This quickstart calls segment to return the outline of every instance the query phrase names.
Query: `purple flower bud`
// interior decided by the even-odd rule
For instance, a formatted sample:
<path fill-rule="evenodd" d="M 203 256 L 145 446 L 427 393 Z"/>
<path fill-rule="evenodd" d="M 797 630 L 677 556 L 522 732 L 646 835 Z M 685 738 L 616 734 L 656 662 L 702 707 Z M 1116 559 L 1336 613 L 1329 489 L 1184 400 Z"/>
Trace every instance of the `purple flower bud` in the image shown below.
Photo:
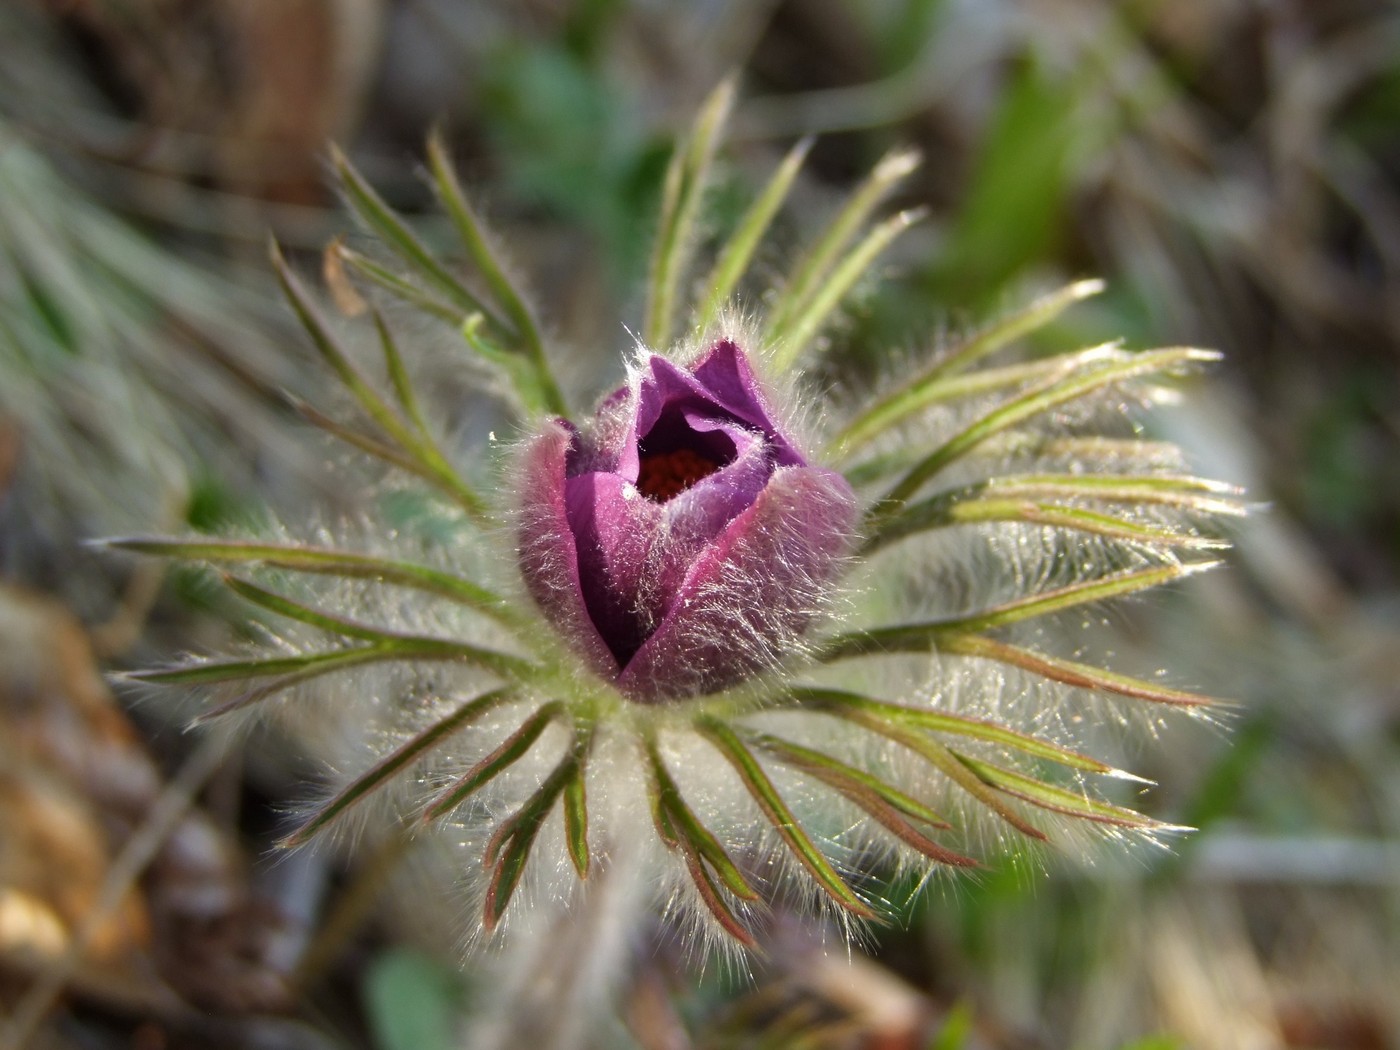
<path fill-rule="evenodd" d="M 817 612 L 852 543 L 857 501 L 842 475 L 809 464 L 776 425 L 744 353 L 731 341 L 720 341 L 688 371 L 655 354 L 647 357 L 637 381 L 607 398 L 590 426 L 580 431 L 564 420 L 552 421 L 525 449 L 521 497 L 520 563 L 528 588 L 543 612 L 594 670 L 635 701 L 650 703 L 714 692 L 779 663 L 795 646 Z"/>

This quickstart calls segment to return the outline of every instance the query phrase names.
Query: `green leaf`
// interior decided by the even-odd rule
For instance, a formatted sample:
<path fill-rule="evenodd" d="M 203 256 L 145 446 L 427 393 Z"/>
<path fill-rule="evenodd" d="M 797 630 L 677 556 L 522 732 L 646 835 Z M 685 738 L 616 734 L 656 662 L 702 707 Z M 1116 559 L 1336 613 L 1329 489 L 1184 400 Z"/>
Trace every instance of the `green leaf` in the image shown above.
<path fill-rule="evenodd" d="M 651 815 L 662 841 L 682 856 L 700 899 L 728 935 L 749 949 L 756 948 L 757 942 L 734 913 L 710 872 L 719 875 L 724 887 L 741 900 L 758 900 L 759 896 L 746 880 L 707 827 L 701 824 L 687 806 L 661 757 L 654 739 L 647 739 L 648 785 L 651 802 Z"/>
<path fill-rule="evenodd" d="M 335 669 L 397 657 L 376 646 L 363 646 L 294 656 L 235 660 L 215 660 L 169 668 L 126 672 L 122 677 L 131 681 L 162 685 L 201 685 L 290 674 L 312 669 Z"/>
<path fill-rule="evenodd" d="M 986 301 L 1022 268 L 1045 255 L 1056 238 L 1067 207 L 1072 157 L 1079 131 L 1080 89 L 1074 78 L 1052 79 L 1033 60 L 1014 71 L 967 180 L 968 191 L 953 224 L 935 281 L 944 302 Z"/>
<path fill-rule="evenodd" d="M 590 851 L 587 838 L 588 826 L 585 771 L 581 762 L 576 768 L 573 777 L 566 783 L 563 794 L 565 833 L 571 859 L 580 878 L 586 878 L 590 869 Z"/>
<path fill-rule="evenodd" d="M 468 312 L 459 307 L 447 304 L 402 278 L 386 267 L 366 256 L 338 242 L 332 248 L 346 265 L 403 302 L 454 327 L 459 325 Z"/>
<path fill-rule="evenodd" d="M 396 343 L 379 310 L 374 310 L 373 317 L 385 362 L 385 367 L 399 403 L 414 431 L 426 444 L 429 433 L 408 373 Z"/>
<path fill-rule="evenodd" d="M 1097 760 L 1043 739 L 1025 734 L 994 722 L 962 716 L 931 708 L 915 708 L 876 700 L 857 694 L 831 689 L 798 689 L 790 694 L 804 707 L 814 707 L 845 719 L 859 713 L 862 725 L 872 718 L 933 732 L 944 733 L 982 740 L 1017 750 L 1032 756 L 1086 772 L 1122 776 L 1121 772 Z"/>
<path fill-rule="evenodd" d="M 503 308 L 521 341 L 525 357 L 530 361 L 534 371 L 534 385 L 543 392 L 546 410 L 556 414 L 568 416 L 568 410 L 548 363 L 538 323 L 521 295 L 507 276 L 485 234 L 482 224 L 467 200 L 448 157 L 440 134 L 434 133 L 429 139 L 428 156 L 436 190 L 468 252 L 492 293 Z"/>
<path fill-rule="evenodd" d="M 564 716 L 564 705 L 557 700 L 543 705 L 535 711 L 504 741 L 494 750 L 474 765 L 468 772 L 457 778 L 429 802 L 423 812 L 422 818 L 425 822 L 440 818 L 453 810 L 466 799 L 516 762 L 528 752 L 549 725 Z"/>
<path fill-rule="evenodd" d="M 423 467 L 422 474 L 458 503 L 474 517 L 480 517 L 483 509 L 481 500 L 441 452 L 429 434 L 396 344 L 380 313 L 376 309 L 374 318 L 388 372 L 398 400 L 409 418 L 411 426 L 401 424 L 395 417 L 392 434 L 411 459 Z"/>
<path fill-rule="evenodd" d="M 730 892 L 744 900 L 756 900 L 758 896 L 708 829 L 700 823 L 686 805 L 659 754 L 654 739 L 646 742 L 649 772 L 648 787 L 654 822 L 658 835 L 667 846 L 681 853 L 692 881 L 702 901 L 722 928 L 738 942 L 751 949 L 756 947 L 755 939 L 734 913 L 711 874 L 712 868 Z"/>
<path fill-rule="evenodd" d="M 331 146 L 332 162 L 349 205 L 368 227 L 398 256 L 446 297 L 463 314 L 479 312 L 491 315 L 491 311 L 457 278 L 448 270 L 399 216 L 387 204 L 351 164 L 339 147 Z"/>
<path fill-rule="evenodd" d="M 395 948 L 375 957 L 366 968 L 364 1002 L 367 1020 L 374 1039 L 375 1050 L 455 1050 L 460 1044 L 458 1029 L 464 1006 L 465 991 L 461 984 L 459 971 L 412 951 Z"/>
<path fill-rule="evenodd" d="M 775 367 L 782 369 L 789 367 L 817 334 L 854 285 L 867 271 L 879 255 L 899 236 L 928 213 L 922 208 L 898 213 L 874 227 L 858 245 L 841 259 L 838 265 L 812 292 L 808 299 L 795 308 L 789 326 L 772 342 Z"/>
<path fill-rule="evenodd" d="M 429 482 L 437 481 L 431 470 L 399 446 L 381 440 L 377 437 L 365 434 L 330 417 L 306 402 L 292 395 L 286 395 L 291 407 L 305 420 L 328 434 L 368 455 L 398 468 L 411 475 Z M 479 516 L 480 508 L 475 506 L 468 512 Z"/>
<path fill-rule="evenodd" d="M 742 945 L 752 950 L 757 948 L 757 941 L 735 914 L 723 897 L 710 872 L 693 849 L 681 846 L 688 872 L 704 904 L 725 931 Z"/>
<path fill-rule="evenodd" d="M 652 801 L 659 834 L 668 845 L 679 845 L 701 857 L 713 867 L 731 892 L 745 900 L 756 900 L 759 896 L 744 878 L 712 833 L 698 821 L 686 804 L 660 756 L 654 741 L 647 742 Z"/>
<path fill-rule="evenodd" d="M 488 932 L 494 930 L 502 917 L 520 882 L 535 840 L 548 811 L 532 806 L 522 819 L 513 819 L 510 824 L 510 833 L 501 840 L 495 851 L 498 855 L 487 891 L 483 911 L 483 923 Z"/>
<path fill-rule="evenodd" d="M 272 604 L 286 605 L 297 612 L 296 619 L 326 627 L 346 636 L 375 638 L 371 644 L 290 656 L 208 661 L 171 668 L 128 672 L 124 676 L 127 680 L 160 685 L 207 685 L 240 680 L 275 679 L 265 685 L 250 690 L 202 714 L 197 721 L 203 723 L 251 705 L 295 685 L 340 670 L 376 663 L 399 661 L 462 661 L 499 674 L 526 678 L 534 668 L 520 658 L 454 640 L 381 631 L 350 621 L 328 616 L 274 595 Z"/>
<path fill-rule="evenodd" d="M 838 454 L 844 454 L 924 408 L 947 398 L 947 380 L 965 371 L 977 362 L 1051 322 L 1070 306 L 1102 291 L 1105 284 L 1096 280 L 1083 280 L 1038 299 L 1024 309 L 993 322 L 940 357 L 931 367 L 914 377 L 858 415 L 832 439 L 829 447 Z"/>
<path fill-rule="evenodd" d="M 984 492 L 1001 497 L 1078 499 L 1109 503 L 1170 506 L 1202 514 L 1242 515 L 1246 510 L 1238 498 L 1241 490 L 1229 484 L 1185 475 L 1071 474 L 1010 474 L 997 476 L 963 491 L 969 494 Z"/>
<path fill-rule="evenodd" d="M 233 576 L 225 575 L 222 580 L 229 590 L 246 600 L 280 616 L 296 620 L 324 631 L 344 637 L 370 641 L 379 644 L 392 644 L 402 636 L 383 628 L 365 624 L 319 610 Z"/>
<path fill-rule="evenodd" d="M 984 783 L 998 790 L 1042 809 L 1101 823 L 1132 827 L 1168 830 L 1167 826 L 1133 811 L 1103 802 L 954 751 L 953 756 Z"/>
<path fill-rule="evenodd" d="M 997 406 L 920 460 L 884 498 L 871 514 L 872 522 L 877 525 L 897 513 L 925 482 L 988 439 L 1032 418 L 1114 385 L 1180 368 L 1185 365 L 1219 360 L 1219 353 L 1192 348 L 1171 348 L 1128 354 L 1106 345 L 1089 357 L 1084 354 L 1065 355 L 1065 373 L 1052 375 L 1046 381 Z"/>
<path fill-rule="evenodd" d="M 857 785 L 878 795 L 904 814 L 936 828 L 947 829 L 952 826 L 933 810 L 869 773 L 822 753 L 769 734 L 746 731 L 743 736 L 750 743 L 767 751 L 786 764 L 803 770 L 821 778 L 831 777 L 842 782 Z M 796 690 L 792 696 L 805 700 L 805 694 Z"/>
<path fill-rule="evenodd" d="M 400 660 L 425 659 L 446 659 L 439 653 L 418 653 L 404 647 L 369 645 L 313 654 L 306 658 L 299 669 L 280 674 L 264 684 L 250 689 L 199 714 L 193 721 L 194 726 L 205 725 L 234 712 L 249 707 L 295 686 L 334 672 L 358 666 Z"/>
<path fill-rule="evenodd" d="M 301 845 L 333 822 L 346 811 L 440 743 L 512 697 L 512 690 L 502 688 L 485 693 L 461 705 L 449 715 L 434 722 L 344 788 L 330 800 L 315 810 L 309 818 L 278 842 L 280 848 L 290 848 Z"/>
<path fill-rule="evenodd" d="M 957 525 L 987 522 L 1019 522 L 1085 533 L 1152 547 L 1180 547 L 1199 550 L 1220 549 L 1230 546 L 1228 540 L 1203 535 L 1174 526 L 1149 524 L 1086 508 L 1016 497 L 972 497 L 963 492 L 943 493 L 908 507 L 887 521 L 867 541 L 861 552 L 868 554 L 900 539 L 923 532 Z"/>
<path fill-rule="evenodd" d="M 487 327 L 485 318 L 479 312 L 466 316 L 457 331 L 474 353 L 493 366 L 508 379 L 511 388 L 528 416 L 549 412 L 556 395 L 550 392 L 553 380 L 543 376 L 529 359 L 499 345 L 483 330 Z"/>
<path fill-rule="evenodd" d="M 961 867 L 976 867 L 977 862 L 938 843 L 914 827 L 905 817 L 911 817 L 933 826 L 946 829 L 950 826 L 927 807 L 868 773 L 821 753 L 766 734 L 744 733 L 747 742 L 772 754 L 776 759 L 813 777 L 832 787 L 858 806 L 905 844 L 938 862 Z"/>
<path fill-rule="evenodd" d="M 789 152 L 765 188 L 741 219 L 719 256 L 713 270 L 703 284 L 705 298 L 696 320 L 696 330 L 703 333 L 708 329 L 746 271 L 759 243 L 788 194 L 813 142 L 810 137 L 802 140 Z"/>
<path fill-rule="evenodd" d="M 1028 822 L 1012 808 L 989 786 L 960 761 L 957 755 L 940 742 L 913 728 L 866 714 L 858 710 L 852 710 L 845 715 L 847 719 L 891 740 L 921 756 L 955 784 L 1024 835 L 1037 840 L 1045 840 L 1047 836 Z"/>
<path fill-rule="evenodd" d="M 273 544 L 228 540 L 187 540 L 137 536 L 104 540 L 105 546 L 145 554 L 219 563 L 254 563 L 277 569 L 374 580 L 391 585 L 405 586 L 441 596 L 503 620 L 511 619 L 507 605 L 500 597 L 460 576 L 409 562 L 395 561 L 357 553 L 309 546 Z"/>
<path fill-rule="evenodd" d="M 1045 359 L 992 368 L 985 368 L 944 378 L 926 392 L 922 407 L 975 397 L 1040 381 L 1062 378 L 1079 366 L 1090 366 L 1103 361 L 1106 347 L 1094 347 Z M 911 465 L 918 444 L 881 454 L 844 470 L 846 476 L 853 485 L 866 484 Z M 1014 430 L 998 435 L 1012 447 L 1042 449 L 1048 454 L 1055 449 L 1072 456 L 1074 448 L 1092 441 L 1093 447 L 1105 452 L 1115 439 L 1100 438 L 1051 438 L 1038 434 L 1018 434 Z M 1150 447 L 1151 443 L 1135 439 L 1131 444 L 1135 448 Z M 841 449 L 829 445 L 831 456 L 840 456 Z M 1092 455 L 1092 449 L 1085 448 L 1084 456 Z"/>
<path fill-rule="evenodd" d="M 487 931 L 493 930 L 503 915 L 520 881 L 532 847 L 540 829 L 559 796 L 579 777 L 592 741 L 592 728 L 580 726 L 576 729 L 573 747 L 535 792 L 516 813 L 500 824 L 483 851 L 483 862 L 494 870 L 486 895 L 483 918 Z M 566 833 L 569 818 L 566 810 Z"/>
<path fill-rule="evenodd" d="M 1077 606 L 1133 593 L 1214 567 L 1218 561 L 1186 565 L 1170 564 L 1092 579 L 1022 598 L 967 616 L 870 629 L 837 636 L 822 648 L 819 658 L 826 662 L 866 655 L 893 652 L 921 652 L 937 648 L 948 636 L 971 634 L 1009 625 Z"/>
<path fill-rule="evenodd" d="M 1049 656 L 976 634 L 952 633 L 939 638 L 937 644 L 940 652 L 983 658 L 1014 666 L 1071 686 L 1154 702 L 1189 707 L 1204 707 L 1218 703 L 1204 695 L 1171 688 L 1083 663 Z"/>
<path fill-rule="evenodd" d="M 297 406 L 312 422 L 359 448 L 439 485 L 473 517 L 483 517 L 484 506 L 480 498 L 451 467 L 432 443 L 414 432 L 385 402 L 339 346 L 299 281 L 285 261 L 275 241 L 271 247 L 274 266 L 283 290 L 302 324 L 320 353 L 366 413 L 393 445 L 358 434 L 305 405 Z M 397 353 L 382 322 L 376 318 L 386 358 L 397 359 Z"/>
<path fill-rule="evenodd" d="M 1218 561 L 1185 564 L 1174 563 L 1087 580 L 1008 602 L 980 613 L 944 621 L 944 630 L 972 633 L 1005 626 L 1086 604 L 1103 601 L 1148 589 L 1218 566 Z"/>
<path fill-rule="evenodd" d="M 710 741 L 735 770 L 747 790 L 794 855 L 833 900 L 849 911 L 863 918 L 873 918 L 874 914 L 838 874 L 798 822 L 758 762 L 733 730 L 717 719 L 702 717 L 696 721 L 696 729 Z"/>
<path fill-rule="evenodd" d="M 401 444 L 405 443 L 407 431 L 403 423 L 373 389 L 367 379 L 355 366 L 333 336 L 299 280 L 289 267 L 275 240 L 270 247 L 273 265 L 285 295 L 318 351 L 366 412 L 385 433 Z"/>
<path fill-rule="evenodd" d="M 528 672 L 529 666 L 524 660 L 504 653 L 479 647 L 457 640 L 397 632 L 324 612 L 248 582 L 225 576 L 225 584 L 240 596 L 277 614 L 345 637 L 368 640 L 377 648 L 388 650 L 411 650 L 419 654 L 439 654 L 450 659 L 460 659 L 497 672 L 520 674 Z"/>
<path fill-rule="evenodd" d="M 870 175 L 857 188 L 789 278 L 786 286 L 771 309 L 763 338 L 763 344 L 784 352 L 787 365 L 796 359 L 796 351 L 784 351 L 805 309 L 820 292 L 833 267 L 844 255 L 848 246 L 869 218 L 899 183 L 917 168 L 920 158 L 916 152 L 900 150 L 888 154 L 878 162 Z"/>
<path fill-rule="evenodd" d="M 669 345 L 673 328 L 677 288 L 684 275 L 693 248 L 696 220 L 706 187 L 708 173 L 735 95 L 735 78 L 731 76 L 722 81 L 705 102 L 686 143 L 675 152 L 665 178 L 661 213 L 651 269 L 644 338 L 648 346 L 662 351 Z"/>
<path fill-rule="evenodd" d="M 395 635 L 391 641 L 286 657 L 212 661 L 171 668 L 128 672 L 123 676 L 126 680 L 161 685 L 206 685 L 240 680 L 274 679 L 264 685 L 253 688 L 200 715 L 195 724 L 203 724 L 266 699 L 292 686 L 333 672 L 370 664 L 399 661 L 464 661 L 501 673 L 523 676 L 532 669 L 517 658 L 451 641 L 425 637 Z"/>

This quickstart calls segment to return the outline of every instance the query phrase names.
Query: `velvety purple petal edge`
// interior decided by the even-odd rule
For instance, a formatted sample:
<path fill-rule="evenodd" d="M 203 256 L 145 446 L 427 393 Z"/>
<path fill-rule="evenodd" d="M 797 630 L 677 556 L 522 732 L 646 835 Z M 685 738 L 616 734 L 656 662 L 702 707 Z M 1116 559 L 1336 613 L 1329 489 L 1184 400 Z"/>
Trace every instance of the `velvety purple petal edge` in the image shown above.
<path fill-rule="evenodd" d="M 838 473 L 816 467 L 790 467 L 777 470 L 756 502 L 733 520 L 691 566 L 666 618 L 617 677 L 617 688 L 639 702 L 657 702 L 724 689 L 781 661 L 783 646 L 796 642 L 822 604 L 824 593 L 853 547 L 858 501 L 846 480 Z M 719 581 L 722 572 L 748 578 L 746 586 L 735 580 Z M 704 600 L 710 589 L 724 595 L 723 602 Z"/>
<path fill-rule="evenodd" d="M 520 568 L 529 593 L 550 620 L 586 658 L 597 673 L 611 680 L 617 673 L 619 665 L 594 624 L 584 602 L 576 541 L 569 525 L 565 494 L 567 461 L 575 438 L 570 428 L 561 421 L 551 421 L 540 435 L 528 442 L 521 460 L 522 488 L 520 502 L 522 510 L 517 532 Z"/>
<path fill-rule="evenodd" d="M 637 387 L 631 424 L 617 466 L 618 472 L 635 481 L 637 474 L 637 449 L 644 432 L 654 425 L 668 403 L 689 396 L 708 402 L 743 425 L 761 433 L 776 452 L 775 461 L 779 466 L 805 466 L 806 462 L 772 420 L 761 387 L 743 351 L 731 340 L 720 340 L 708 349 L 691 369 L 685 368 L 660 355 L 651 354 Z"/>
<path fill-rule="evenodd" d="M 579 588 L 591 622 L 620 665 L 631 657 L 643 642 L 644 603 L 660 601 L 665 596 L 651 593 L 644 585 L 652 547 L 661 533 L 662 507 L 646 499 L 622 476 L 608 472 L 589 472 L 566 479 L 564 493 L 567 523 L 574 541 L 579 580 L 596 580 L 597 586 Z"/>
<path fill-rule="evenodd" d="M 709 348 L 690 370 L 714 400 L 737 418 L 763 432 L 778 451 L 777 461 L 780 466 L 806 466 L 806 461 L 788 441 L 785 433 L 772 419 L 762 384 L 758 381 L 747 356 L 733 340 L 722 339 Z"/>

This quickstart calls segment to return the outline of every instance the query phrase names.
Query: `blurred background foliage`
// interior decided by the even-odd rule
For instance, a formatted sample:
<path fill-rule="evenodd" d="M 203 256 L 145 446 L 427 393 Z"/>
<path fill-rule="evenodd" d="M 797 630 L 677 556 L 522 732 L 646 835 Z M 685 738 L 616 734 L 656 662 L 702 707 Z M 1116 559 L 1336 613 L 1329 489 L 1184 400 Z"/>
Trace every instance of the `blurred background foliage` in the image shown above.
<path fill-rule="evenodd" d="M 929 887 L 848 966 L 801 927 L 779 935 L 753 983 L 690 973 L 665 949 L 645 959 L 617 1007 L 638 1047 L 1336 1047 L 1400 1047 L 1400 191 L 1400 8 L 1383 0 L 1129 0 L 8 0 L 0 9 L 0 621 L 0 714 L 8 718 L 54 667 L 93 658 L 43 647 L 65 633 L 39 591 L 77 611 L 104 667 L 119 667 L 229 630 L 190 579 L 167 586 L 82 544 L 113 532 L 206 529 L 260 515 L 263 503 L 336 512 L 281 389 L 305 387 L 315 374 L 271 286 L 263 248 L 269 231 L 313 260 L 346 225 L 322 178 L 330 138 L 432 239 L 445 231 L 418 173 L 425 132 L 436 123 L 569 356 L 561 367 L 581 388 L 602 389 L 632 338 L 662 172 L 674 138 L 718 78 L 738 69 L 741 87 L 727 180 L 710 205 L 719 232 L 797 137 L 819 136 L 778 238 L 792 241 L 891 146 L 916 146 L 925 161 L 895 203 L 933 208 L 831 339 L 830 382 L 897 369 L 899 356 L 1072 278 L 1101 275 L 1109 290 L 1046 332 L 1042 348 L 1122 338 L 1130 345 L 1193 344 L 1225 350 L 1226 364 L 1154 425 L 1191 450 L 1203 473 L 1241 483 L 1266 508 L 1241 528 L 1234 567 L 1116 616 L 1110 644 L 1121 658 L 1233 701 L 1222 732 L 1174 725 L 1137 763 L 1161 783 L 1142 800 L 1153 814 L 1203 829 L 1160 856 L 1055 856 Z M 276 910 L 281 947 L 243 954 L 299 960 L 292 996 L 217 1002 L 105 985 L 74 944 L 109 860 L 127 845 L 96 800 L 96 876 L 86 884 L 30 841 L 24 809 L 9 810 L 0 836 L 0 1005 L 23 1012 L 46 974 L 67 977 L 68 995 L 35 1038 L 50 1046 L 450 1046 L 474 991 L 429 938 L 434 898 L 373 903 L 388 861 L 379 856 L 265 861 L 278 806 L 297 796 L 295 757 L 276 751 L 226 759 L 199 801 L 240 861 L 220 873 L 226 891 Z M 122 743 L 165 778 L 188 750 L 160 711 L 143 710 Z M 48 956 L 12 920 L 17 899 L 40 908 L 57 872 L 82 905 L 59 909 Z M 158 921 L 119 944 L 118 960 L 169 953 Z M 30 767 L 1 747 L 0 788 Z M 162 883 L 150 872 L 138 887 L 158 918 Z"/>

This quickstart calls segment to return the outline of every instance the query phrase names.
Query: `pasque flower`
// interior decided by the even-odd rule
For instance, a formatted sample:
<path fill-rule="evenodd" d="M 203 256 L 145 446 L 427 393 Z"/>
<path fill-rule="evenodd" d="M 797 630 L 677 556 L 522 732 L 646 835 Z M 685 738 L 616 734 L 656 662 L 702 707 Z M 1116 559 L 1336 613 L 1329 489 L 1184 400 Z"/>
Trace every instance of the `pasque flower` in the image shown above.
<path fill-rule="evenodd" d="M 632 384 L 611 396 L 582 433 L 565 421 L 550 422 L 526 447 L 521 496 L 520 554 L 523 579 L 544 613 L 595 671 L 633 701 L 653 703 L 719 691 L 778 664 L 795 648 L 853 543 L 858 500 L 841 474 L 808 464 L 775 422 L 744 352 L 731 340 L 720 340 L 687 369 L 653 353 L 646 355 Z"/>
<path fill-rule="evenodd" d="M 286 691 L 324 699 L 308 741 L 350 740 L 327 764 L 344 772 L 286 841 L 294 845 L 341 823 L 377 792 L 453 838 L 482 937 L 596 882 L 595 870 L 643 872 L 633 896 L 729 945 L 753 945 L 773 900 L 823 907 L 850 921 L 879 915 L 871 878 L 898 868 L 970 867 L 987 843 L 1046 840 L 1068 825 L 1153 837 L 1165 827 L 1105 797 L 1098 785 L 1126 775 L 1089 753 L 1124 704 L 1156 712 L 1201 710 L 1206 698 L 1054 653 L 1028 626 L 1174 580 L 1213 564 L 1216 518 L 1241 511 L 1231 488 L 1190 474 L 1175 447 L 1142 439 L 1125 422 L 1170 379 L 1215 355 L 1184 347 L 1131 353 L 1115 344 L 1021 360 L 1012 345 L 1101 287 L 1079 281 L 989 325 L 871 389 L 825 399 L 801 368 L 842 300 L 918 213 L 877 217 L 882 202 L 915 161 L 897 152 L 878 165 L 764 303 L 763 317 L 737 323 L 724 311 L 803 162 L 805 143 L 791 152 L 720 250 L 678 340 L 678 289 L 688 284 L 701 199 L 731 93 L 726 86 L 713 96 L 667 173 L 642 340 L 626 360 L 626 383 L 580 410 L 556 383 L 539 323 L 497 259 L 438 142 L 429 144 L 433 181 L 476 273 L 468 284 L 432 252 L 341 157 L 336 161 L 348 204 L 390 251 L 388 261 L 334 245 L 332 259 L 367 291 L 447 323 L 473 365 L 495 377 L 522 438 L 473 451 L 454 447 L 413 383 L 415 361 L 376 312 L 380 380 L 352 354 L 288 265 L 276 260 L 290 302 L 354 403 L 348 421 L 308 407 L 309 420 L 395 473 L 366 483 L 371 498 L 414 488 L 436 497 L 427 525 L 384 527 L 382 506 L 340 537 L 126 539 L 116 546 L 223 564 L 230 588 L 263 612 L 270 647 L 133 675 L 142 681 L 216 689 L 215 714 L 250 708 Z"/>

